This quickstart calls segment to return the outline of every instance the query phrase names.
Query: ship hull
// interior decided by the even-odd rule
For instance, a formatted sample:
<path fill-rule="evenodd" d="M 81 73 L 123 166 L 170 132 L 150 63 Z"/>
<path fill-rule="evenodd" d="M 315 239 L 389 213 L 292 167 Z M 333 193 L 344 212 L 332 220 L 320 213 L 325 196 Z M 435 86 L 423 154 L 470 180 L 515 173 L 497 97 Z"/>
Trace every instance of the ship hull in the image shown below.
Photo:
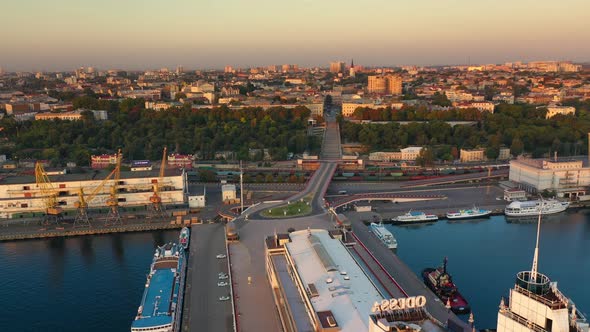
<path fill-rule="evenodd" d="M 397 249 L 397 241 L 391 232 L 381 225 L 381 226 L 372 223 L 370 226 L 370 229 L 375 236 L 389 249 Z M 391 237 L 392 241 L 388 241 L 383 237 L 387 236 L 387 235 Z"/>
<path fill-rule="evenodd" d="M 569 206 L 569 202 L 557 202 L 557 201 L 536 203 L 537 201 L 526 201 L 521 203 L 517 202 L 514 202 L 507 206 L 504 211 L 505 215 L 509 217 L 522 217 L 543 215 L 547 215 L 559 213 L 565 211 Z M 536 205 L 529 205 L 534 204 Z"/>
<path fill-rule="evenodd" d="M 487 218 L 490 216 L 491 212 L 487 212 L 487 213 L 476 214 L 468 215 L 450 215 L 448 214 L 446 215 L 447 219 L 451 220 L 470 219 Z"/>
<path fill-rule="evenodd" d="M 411 220 L 407 220 L 396 218 L 392 219 L 392 224 L 401 225 L 409 225 L 416 224 L 429 223 L 436 222 L 438 221 L 438 217 L 434 217 L 432 218 L 428 218 Z"/>
<path fill-rule="evenodd" d="M 182 315 L 183 297 L 186 273 L 186 257 L 182 248 L 177 244 L 169 243 L 156 249 L 154 256 L 146 282 L 145 287 L 140 306 L 137 315 L 131 325 L 131 332 L 142 332 L 149 331 L 162 332 L 167 331 L 175 332 L 180 330 Z"/>

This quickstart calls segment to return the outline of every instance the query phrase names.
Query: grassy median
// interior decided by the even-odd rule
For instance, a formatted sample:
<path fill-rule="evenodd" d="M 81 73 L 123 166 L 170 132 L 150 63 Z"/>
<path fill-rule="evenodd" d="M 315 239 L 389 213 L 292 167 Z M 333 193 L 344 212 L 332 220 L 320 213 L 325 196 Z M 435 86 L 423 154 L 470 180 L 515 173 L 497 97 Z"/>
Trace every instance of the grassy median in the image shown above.
<path fill-rule="evenodd" d="M 308 195 L 296 201 L 289 202 L 289 204 L 284 205 L 270 209 L 265 210 L 261 212 L 261 215 L 266 218 L 289 218 L 298 216 L 302 216 L 310 214 L 312 210 L 311 205 L 311 201 L 313 198 L 313 194 L 308 194 Z"/>

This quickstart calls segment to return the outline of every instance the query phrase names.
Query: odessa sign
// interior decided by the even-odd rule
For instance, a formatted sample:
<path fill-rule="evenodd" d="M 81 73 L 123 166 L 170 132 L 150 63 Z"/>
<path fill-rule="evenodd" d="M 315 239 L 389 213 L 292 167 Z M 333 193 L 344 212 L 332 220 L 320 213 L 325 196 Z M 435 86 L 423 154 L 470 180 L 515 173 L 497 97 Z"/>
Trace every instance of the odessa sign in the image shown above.
<path fill-rule="evenodd" d="M 426 302 L 425 296 L 417 296 L 413 297 L 401 298 L 397 299 L 393 298 L 388 300 L 384 300 L 380 302 L 375 302 L 371 310 L 374 314 L 376 312 L 389 311 L 400 310 L 416 308 L 421 308 L 425 306 Z"/>

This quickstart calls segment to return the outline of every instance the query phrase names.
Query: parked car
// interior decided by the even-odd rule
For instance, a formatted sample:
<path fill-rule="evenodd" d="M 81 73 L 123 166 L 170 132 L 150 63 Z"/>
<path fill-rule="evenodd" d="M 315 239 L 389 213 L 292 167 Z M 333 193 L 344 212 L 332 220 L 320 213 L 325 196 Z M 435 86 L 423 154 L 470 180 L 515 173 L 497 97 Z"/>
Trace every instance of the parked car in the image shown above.
<path fill-rule="evenodd" d="M 222 301 L 226 301 L 230 299 L 230 297 L 228 296 L 223 296 L 219 297 L 219 300 Z"/>
<path fill-rule="evenodd" d="M 224 254 L 220 254 L 216 255 L 216 257 L 217 259 L 221 259 L 226 258 L 226 255 Z"/>
<path fill-rule="evenodd" d="M 218 279 L 223 280 L 228 279 L 228 276 L 226 275 L 220 275 L 219 274 Z"/>
<path fill-rule="evenodd" d="M 226 282 L 221 281 L 223 282 L 219 282 L 216 284 L 220 287 L 223 287 L 228 285 L 228 283 Z"/>

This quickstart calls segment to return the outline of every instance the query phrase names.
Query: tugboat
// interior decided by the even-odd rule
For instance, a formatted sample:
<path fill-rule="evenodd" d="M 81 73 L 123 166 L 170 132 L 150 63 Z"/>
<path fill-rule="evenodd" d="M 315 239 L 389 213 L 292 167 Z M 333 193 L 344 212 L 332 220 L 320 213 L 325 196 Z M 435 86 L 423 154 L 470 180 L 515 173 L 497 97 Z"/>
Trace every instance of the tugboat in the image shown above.
<path fill-rule="evenodd" d="M 457 286 L 453 283 L 451 275 L 447 273 L 447 259 L 445 256 L 442 267 L 434 268 L 427 268 L 422 271 L 422 276 L 425 284 L 440 298 L 442 302 L 456 314 L 468 314 L 470 311 L 470 307 L 466 299 L 459 293 Z"/>
<path fill-rule="evenodd" d="M 179 243 L 183 248 L 185 250 L 188 248 L 189 244 L 190 236 L 190 232 L 188 228 L 187 227 L 183 227 L 180 234 L 179 239 Z"/>

